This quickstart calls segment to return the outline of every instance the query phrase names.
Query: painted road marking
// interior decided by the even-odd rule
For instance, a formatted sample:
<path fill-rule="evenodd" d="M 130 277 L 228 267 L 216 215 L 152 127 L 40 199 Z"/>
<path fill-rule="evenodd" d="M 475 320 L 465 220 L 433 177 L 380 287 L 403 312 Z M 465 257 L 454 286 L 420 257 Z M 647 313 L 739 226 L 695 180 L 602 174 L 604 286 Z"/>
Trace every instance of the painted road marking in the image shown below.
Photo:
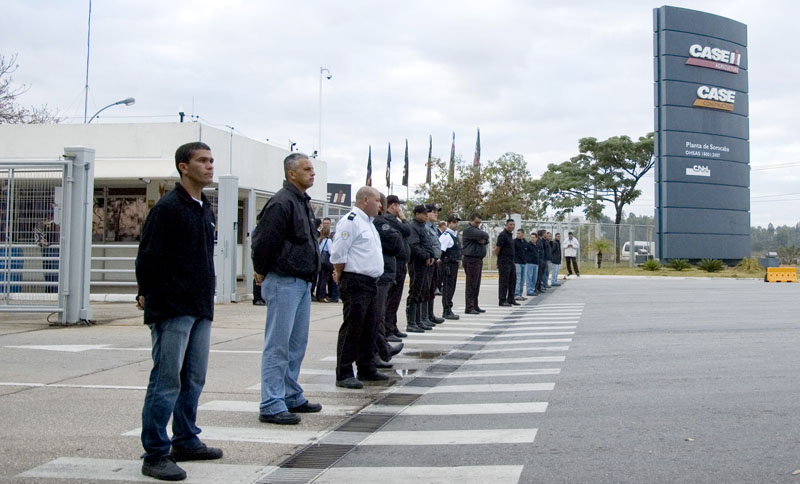
<path fill-rule="evenodd" d="M 202 426 L 202 439 L 204 440 L 249 442 L 273 444 L 294 445 L 302 445 L 317 440 L 327 432 L 276 429 L 274 425 L 264 424 L 258 427 L 224 427 Z M 121 434 L 124 436 L 135 437 L 141 437 L 141 427 Z M 167 433 L 171 436 L 171 429 L 167 429 Z"/>
<path fill-rule="evenodd" d="M 400 406 L 375 404 L 362 409 L 362 413 L 385 413 L 401 415 L 426 416 L 461 415 L 519 414 L 544 413 L 547 408 L 547 402 L 524 402 L 520 403 L 500 403 L 466 404 L 422 405 Z"/>
<path fill-rule="evenodd" d="M 344 482 L 359 483 L 405 484 L 414 483 L 439 484 L 465 483 L 469 482 L 487 484 L 516 484 L 519 480 L 524 466 L 502 465 L 496 466 L 462 466 L 440 467 L 334 467 L 327 470 L 314 480 L 314 484 L 339 484 Z"/>
<path fill-rule="evenodd" d="M 537 432 L 535 428 L 529 429 L 499 429 L 477 430 L 411 431 L 379 431 L 368 435 L 359 445 L 413 445 L 417 446 L 424 445 L 465 445 L 533 443 Z"/>
<path fill-rule="evenodd" d="M 260 411 L 260 402 L 256 401 L 215 400 L 199 406 L 198 409 L 208 411 L 239 412 L 258 414 Z M 356 412 L 359 407 L 353 406 L 345 406 L 339 405 L 323 404 L 322 411 L 316 414 L 322 415 L 337 416 L 350 415 Z"/>

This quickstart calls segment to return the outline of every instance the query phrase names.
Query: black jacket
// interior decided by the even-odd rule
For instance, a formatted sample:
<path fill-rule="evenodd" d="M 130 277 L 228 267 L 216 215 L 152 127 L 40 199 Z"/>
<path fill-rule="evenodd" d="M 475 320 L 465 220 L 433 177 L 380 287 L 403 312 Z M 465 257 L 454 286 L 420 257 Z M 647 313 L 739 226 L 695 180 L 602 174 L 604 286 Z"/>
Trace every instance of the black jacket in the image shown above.
<path fill-rule="evenodd" d="M 387 213 L 384 217 L 391 224 L 393 228 L 399 232 L 403 239 L 403 248 L 400 254 L 397 255 L 397 264 L 407 264 L 410 259 L 410 247 L 408 241 L 408 239 L 411 234 L 411 228 L 408 222 L 399 219 L 395 216 Z"/>
<path fill-rule="evenodd" d="M 410 222 L 411 232 L 408 241 L 410 247 L 411 259 L 413 261 L 421 262 L 434 257 L 435 253 L 431 243 L 431 238 L 428 232 L 427 226 L 425 222 L 420 222 L 415 219 Z"/>
<path fill-rule="evenodd" d="M 548 242 L 544 238 L 540 238 L 537 243 L 538 253 L 540 264 L 543 264 L 550 260 L 550 247 Z"/>
<path fill-rule="evenodd" d="M 478 257 L 482 258 L 486 256 L 486 252 L 489 240 L 489 235 L 481 229 L 468 224 L 462 233 L 463 247 L 463 255 L 470 257 Z"/>
<path fill-rule="evenodd" d="M 553 264 L 561 264 L 562 260 L 561 245 L 560 241 L 554 240 L 550 242 L 551 246 L 551 260 Z"/>
<path fill-rule="evenodd" d="M 448 232 L 445 232 L 445 234 L 453 239 L 453 245 L 446 250 L 442 252 L 441 260 L 445 263 L 457 263 L 462 260 L 463 252 L 460 240 L 457 236 L 455 236 Z"/>
<path fill-rule="evenodd" d="M 526 264 L 539 264 L 539 253 L 537 245 L 527 241 L 527 245 L 525 249 L 525 254 Z"/>
<path fill-rule="evenodd" d="M 395 283 L 396 276 L 397 256 L 402 253 L 403 247 L 403 238 L 401 235 L 384 216 L 379 215 L 373 218 L 373 223 L 379 235 L 381 244 L 384 263 L 384 273 L 378 278 L 378 283 Z"/>
<path fill-rule="evenodd" d="M 514 260 L 515 264 L 526 264 L 527 262 L 526 257 L 527 245 L 529 245 L 528 241 L 524 239 L 514 238 L 514 247 L 515 251 Z"/>
<path fill-rule="evenodd" d="M 144 319 L 145 324 L 156 323 L 179 316 L 191 316 L 213 319 L 215 280 L 213 253 L 214 245 L 215 219 L 208 199 L 202 194 L 202 208 L 188 193 L 182 185 L 176 184 L 175 188 L 163 196 L 151 209 L 143 225 L 135 266 L 138 286 L 138 295 L 145 296 Z"/>
<path fill-rule="evenodd" d="M 319 271 L 320 259 L 317 241 L 317 231 L 314 225 L 315 218 L 309 202 L 310 196 L 302 193 L 288 181 L 284 181 L 283 186 L 268 202 L 259 215 L 257 224 L 252 237 L 252 258 L 255 272 L 264 275 L 273 272 L 310 281 L 314 279 Z"/>
<path fill-rule="evenodd" d="M 504 229 L 500 234 L 497 239 L 496 246 L 500 248 L 498 258 L 514 259 L 515 250 L 512 233 Z"/>

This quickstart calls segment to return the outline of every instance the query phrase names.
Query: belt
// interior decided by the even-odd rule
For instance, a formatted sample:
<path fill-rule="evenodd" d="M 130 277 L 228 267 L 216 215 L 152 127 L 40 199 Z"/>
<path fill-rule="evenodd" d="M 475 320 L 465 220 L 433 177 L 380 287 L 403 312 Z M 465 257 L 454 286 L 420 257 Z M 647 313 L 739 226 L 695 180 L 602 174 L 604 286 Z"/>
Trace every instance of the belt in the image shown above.
<path fill-rule="evenodd" d="M 369 282 L 377 282 L 378 278 L 379 277 L 373 277 L 361 274 L 350 272 L 345 271 L 344 273 L 343 271 L 343 277 L 345 276 L 359 280 L 363 280 Z"/>

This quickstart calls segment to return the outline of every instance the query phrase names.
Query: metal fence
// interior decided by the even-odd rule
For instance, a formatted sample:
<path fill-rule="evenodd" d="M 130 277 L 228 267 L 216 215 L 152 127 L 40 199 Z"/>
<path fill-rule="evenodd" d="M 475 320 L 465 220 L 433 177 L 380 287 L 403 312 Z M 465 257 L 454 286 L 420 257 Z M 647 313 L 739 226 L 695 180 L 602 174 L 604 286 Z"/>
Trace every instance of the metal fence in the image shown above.
<path fill-rule="evenodd" d="M 63 181 L 67 178 L 70 165 L 65 161 L 56 160 L 51 162 L 3 163 L 0 167 L 0 308 L 4 311 L 63 311 L 59 283 L 63 279 L 60 274 L 64 267 L 62 260 L 61 242 L 69 228 L 62 223 L 65 194 Z"/>
<path fill-rule="evenodd" d="M 578 263 L 586 266 L 597 267 L 598 256 L 597 241 L 603 239 L 610 243 L 611 249 L 602 252 L 602 267 L 636 266 L 655 255 L 654 225 L 644 225 L 591 223 L 551 221 L 517 220 L 515 231 L 522 227 L 528 240 L 531 232 L 543 229 L 553 234 L 560 233 L 562 238 L 562 248 L 569 232 L 578 240 L 580 248 L 578 255 Z M 505 227 L 505 220 L 486 220 L 479 227 L 490 235 L 490 243 L 484 265 L 489 270 L 496 268 L 496 258 L 493 253 L 497 237 Z M 468 221 L 461 221 L 459 231 L 464 229 Z M 630 248 L 634 248 L 632 258 Z"/>

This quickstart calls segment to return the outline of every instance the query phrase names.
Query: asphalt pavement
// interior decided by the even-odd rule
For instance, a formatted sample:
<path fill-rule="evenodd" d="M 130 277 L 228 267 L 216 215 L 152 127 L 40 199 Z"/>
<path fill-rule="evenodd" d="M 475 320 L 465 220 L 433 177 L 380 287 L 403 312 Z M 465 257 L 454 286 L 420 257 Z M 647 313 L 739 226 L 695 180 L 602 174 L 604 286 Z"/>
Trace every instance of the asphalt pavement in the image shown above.
<path fill-rule="evenodd" d="M 185 464 L 191 482 L 216 483 L 292 482 L 405 483 L 425 482 L 534 483 L 745 483 L 799 482 L 792 472 L 800 467 L 798 411 L 800 349 L 798 284 L 767 284 L 756 280 L 595 277 L 583 276 L 513 308 L 498 308 L 496 280 L 485 279 L 480 296 L 486 314 L 444 323 L 428 334 L 408 336 L 405 350 L 393 360 L 390 385 L 369 385 L 359 391 L 334 387 L 335 344 L 342 304 L 313 303 L 309 346 L 300 377 L 308 398 L 325 406 L 321 414 L 302 415 L 302 424 L 289 427 L 258 423 L 259 371 L 265 308 L 246 303 L 216 305 L 209 370 L 198 418 L 202 439 L 226 452 L 221 461 Z M 95 326 L 58 328 L 48 326 L 41 315 L 0 314 L 0 482 L 30 483 L 155 481 L 140 476 L 140 411 L 150 367 L 150 335 L 132 303 L 95 303 Z M 463 280 L 455 296 L 457 313 L 463 309 Z"/>

